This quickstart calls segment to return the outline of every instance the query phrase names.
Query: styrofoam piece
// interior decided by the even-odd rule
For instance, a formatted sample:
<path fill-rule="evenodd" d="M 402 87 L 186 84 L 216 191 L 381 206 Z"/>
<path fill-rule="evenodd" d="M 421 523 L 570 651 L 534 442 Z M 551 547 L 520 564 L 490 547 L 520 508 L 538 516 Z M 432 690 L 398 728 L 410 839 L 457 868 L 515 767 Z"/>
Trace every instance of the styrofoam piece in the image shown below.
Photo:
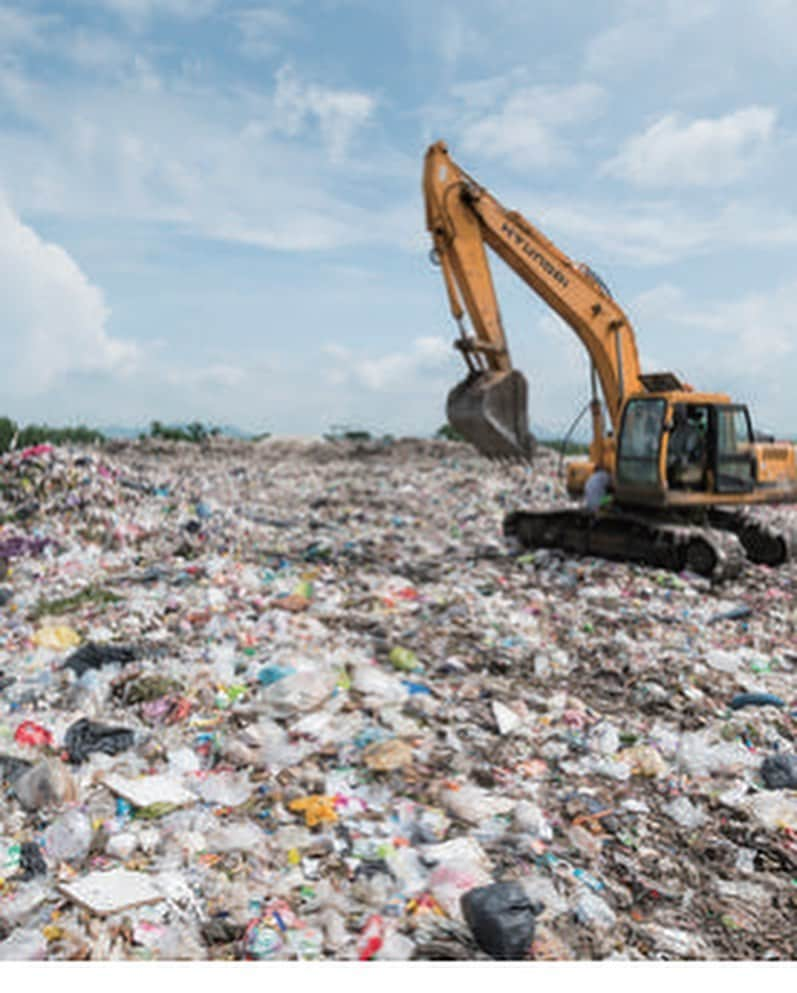
<path fill-rule="evenodd" d="M 99 916 L 105 916 L 131 908 L 161 901 L 164 897 L 148 875 L 119 868 L 107 872 L 98 871 L 67 883 L 59 883 L 58 888 L 61 893 L 77 904 Z"/>

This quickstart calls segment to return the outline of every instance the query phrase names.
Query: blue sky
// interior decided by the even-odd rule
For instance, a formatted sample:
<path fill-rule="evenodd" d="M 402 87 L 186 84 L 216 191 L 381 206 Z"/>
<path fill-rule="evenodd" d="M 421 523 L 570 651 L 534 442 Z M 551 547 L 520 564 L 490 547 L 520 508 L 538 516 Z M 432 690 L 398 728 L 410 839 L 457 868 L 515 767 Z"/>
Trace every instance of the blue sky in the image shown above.
<path fill-rule="evenodd" d="M 793 185 L 797 162 L 797 6 L 790 0 L 604 0 L 602 4 L 476 0 L 281 0 L 272 4 L 239 0 L 0 0 L 0 383 L 3 411 L 21 421 L 143 425 L 153 419 L 236 424 L 248 430 L 317 435 L 338 424 L 401 434 L 429 434 L 444 421 L 445 392 L 463 375 L 439 273 L 429 265 L 420 181 L 424 149 L 443 137 L 456 160 L 508 206 L 521 210 L 567 253 L 600 273 L 635 324 L 644 368 L 676 370 L 697 387 L 724 391 L 751 405 L 760 428 L 797 435 L 797 204 Z M 561 435 L 588 396 L 587 360 L 574 336 L 498 261 L 494 270 L 513 359 L 529 380 L 531 420 L 545 432 Z"/>

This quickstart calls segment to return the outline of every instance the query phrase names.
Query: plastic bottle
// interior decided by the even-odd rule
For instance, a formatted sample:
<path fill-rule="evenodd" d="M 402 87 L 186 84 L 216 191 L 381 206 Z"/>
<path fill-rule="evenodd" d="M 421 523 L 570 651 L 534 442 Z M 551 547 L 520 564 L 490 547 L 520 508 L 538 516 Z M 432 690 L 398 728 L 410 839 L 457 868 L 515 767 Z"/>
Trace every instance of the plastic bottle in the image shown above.
<path fill-rule="evenodd" d="M 575 918 L 581 923 L 602 930 L 608 930 L 614 927 L 616 922 L 616 915 L 610 906 L 601 898 L 588 890 L 584 889 L 581 893 L 574 909 Z"/>
<path fill-rule="evenodd" d="M 280 957 L 284 947 L 284 942 L 282 934 L 279 929 L 264 921 L 258 920 L 249 923 L 244 939 L 244 947 L 247 958 L 261 960 L 276 959 Z"/>

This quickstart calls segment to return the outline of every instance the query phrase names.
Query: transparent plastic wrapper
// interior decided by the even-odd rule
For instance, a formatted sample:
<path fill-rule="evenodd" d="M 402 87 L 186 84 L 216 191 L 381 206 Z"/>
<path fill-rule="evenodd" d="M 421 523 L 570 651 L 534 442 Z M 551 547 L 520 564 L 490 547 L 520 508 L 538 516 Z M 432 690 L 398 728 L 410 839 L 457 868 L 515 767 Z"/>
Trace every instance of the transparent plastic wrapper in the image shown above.
<path fill-rule="evenodd" d="M 67 769 L 59 762 L 52 760 L 44 760 L 20 775 L 14 784 L 14 793 L 22 806 L 29 811 L 38 811 L 53 807 L 57 807 L 64 803 L 76 801 L 78 796 L 76 783 Z"/>
<path fill-rule="evenodd" d="M 354 668 L 351 680 L 352 689 L 362 694 L 367 698 L 372 698 L 382 704 L 389 703 L 405 703 L 409 694 L 399 676 L 384 672 L 375 665 L 367 664 L 357 664 Z"/>
<path fill-rule="evenodd" d="M 707 820 L 706 814 L 686 797 L 682 796 L 677 798 L 663 808 L 665 813 L 674 821 L 682 827 L 691 830 L 701 827 Z"/>
<path fill-rule="evenodd" d="M 744 802 L 743 806 L 758 823 L 769 830 L 776 830 L 797 831 L 797 794 L 788 792 L 772 791 L 753 795 Z"/>
<path fill-rule="evenodd" d="M 476 887 L 487 885 L 492 881 L 490 874 L 490 862 L 478 843 L 468 838 L 460 838 L 432 846 L 423 846 L 423 858 L 431 864 L 428 880 L 429 891 L 446 914 L 456 920 L 463 921 L 460 899 L 464 893 Z"/>
<path fill-rule="evenodd" d="M 322 667 L 314 669 L 302 669 L 286 676 L 263 690 L 264 703 L 268 710 L 276 717 L 286 718 L 312 710 L 321 705 L 335 690 L 339 678 L 335 672 Z"/>
<path fill-rule="evenodd" d="M 39 930 L 35 928 L 26 928 L 13 931 L 10 936 L 0 943 L 0 961 L 10 962 L 29 961 L 44 961 L 47 957 L 47 942 Z"/>
<path fill-rule="evenodd" d="M 236 807 L 246 802 L 254 791 L 247 775 L 228 772 L 208 773 L 191 784 L 192 788 L 204 802 L 221 806 Z"/>
<path fill-rule="evenodd" d="M 577 921 L 582 924 L 599 931 L 610 931 L 616 924 L 617 918 L 615 912 L 604 899 L 586 888 L 580 888 L 574 904 L 574 914 Z"/>
<path fill-rule="evenodd" d="M 688 771 L 691 776 L 707 776 L 717 774 L 738 774 L 755 765 L 755 757 L 739 742 L 711 742 L 706 735 L 699 733 L 684 733 L 679 746 L 676 758 L 678 766 Z"/>
<path fill-rule="evenodd" d="M 45 850 L 49 859 L 56 863 L 64 861 L 80 863 L 87 857 L 93 834 L 90 818 L 83 810 L 74 808 L 60 815 L 46 830 L 43 837 Z"/>
<path fill-rule="evenodd" d="M 441 799 L 447 811 L 451 814 L 472 825 L 479 825 L 499 814 L 509 813 L 515 805 L 513 801 L 494 794 L 474 785 L 465 784 L 458 788 L 443 791 Z"/>

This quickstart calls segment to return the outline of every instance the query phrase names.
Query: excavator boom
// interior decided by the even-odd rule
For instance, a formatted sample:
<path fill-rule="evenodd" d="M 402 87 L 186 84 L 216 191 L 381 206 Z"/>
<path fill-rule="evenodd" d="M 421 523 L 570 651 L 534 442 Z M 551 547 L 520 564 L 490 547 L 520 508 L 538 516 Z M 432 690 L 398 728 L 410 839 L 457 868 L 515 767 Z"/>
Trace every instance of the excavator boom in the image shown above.
<path fill-rule="evenodd" d="M 526 379 L 512 367 L 485 248 L 489 246 L 518 276 L 574 329 L 586 347 L 602 389 L 608 415 L 616 432 L 625 395 L 641 389 L 639 360 L 634 335 L 626 315 L 592 273 L 572 261 L 521 215 L 507 210 L 451 160 L 444 142 L 438 142 L 427 151 L 423 180 L 427 226 L 433 238 L 435 258 L 440 262 L 452 314 L 460 327 L 461 339 L 457 344 L 467 361 L 470 375 L 450 393 L 447 408 L 450 423 L 485 454 L 529 455 Z M 466 312 L 475 334 L 468 336 L 462 324 Z"/>

